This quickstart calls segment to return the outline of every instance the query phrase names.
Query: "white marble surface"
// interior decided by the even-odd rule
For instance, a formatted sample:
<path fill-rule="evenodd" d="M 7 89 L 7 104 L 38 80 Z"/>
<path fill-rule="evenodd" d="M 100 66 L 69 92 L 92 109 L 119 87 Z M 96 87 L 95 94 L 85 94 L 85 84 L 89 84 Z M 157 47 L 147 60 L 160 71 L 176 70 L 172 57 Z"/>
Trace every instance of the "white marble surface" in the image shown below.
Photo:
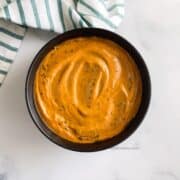
<path fill-rule="evenodd" d="M 149 111 L 143 123 L 135 134 L 128 139 L 125 143 L 112 149 L 95 153 L 80 153 L 68 151 L 53 144 L 42 135 L 35 126 L 28 114 L 25 103 L 24 94 L 24 84 L 28 68 L 36 52 L 54 35 L 52 34 L 39 31 L 29 30 L 26 36 L 19 53 L 3 86 L 0 90 L 0 180 L 42 180 L 46 179 L 53 180 L 61 179 L 66 180 L 96 180 L 100 179 L 107 180 L 180 180 L 180 174 L 180 94 L 180 23 L 179 19 L 180 15 L 180 0 L 126 0 L 126 15 L 123 22 L 119 28 L 118 32 L 125 37 L 137 47 L 143 56 L 149 68 L 152 80 L 152 99 Z"/>

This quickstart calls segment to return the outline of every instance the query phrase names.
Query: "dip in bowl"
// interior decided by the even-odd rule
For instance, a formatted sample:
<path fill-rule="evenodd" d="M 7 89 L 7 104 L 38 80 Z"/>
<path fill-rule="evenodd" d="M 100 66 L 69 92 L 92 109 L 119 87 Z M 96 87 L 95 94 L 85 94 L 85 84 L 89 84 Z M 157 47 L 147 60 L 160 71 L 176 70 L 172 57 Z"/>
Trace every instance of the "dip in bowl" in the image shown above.
<path fill-rule="evenodd" d="M 146 113 L 150 98 L 150 81 L 149 74 L 143 60 L 135 48 L 120 36 L 108 31 L 93 28 L 87 29 L 79 29 L 67 32 L 50 41 L 45 47 L 43 47 L 35 58 L 29 70 L 26 83 L 26 100 L 29 111 L 36 125 L 50 140 L 63 147 L 77 151 L 95 151 L 107 148 L 117 144 L 125 139 L 132 134 L 139 125 Z"/>

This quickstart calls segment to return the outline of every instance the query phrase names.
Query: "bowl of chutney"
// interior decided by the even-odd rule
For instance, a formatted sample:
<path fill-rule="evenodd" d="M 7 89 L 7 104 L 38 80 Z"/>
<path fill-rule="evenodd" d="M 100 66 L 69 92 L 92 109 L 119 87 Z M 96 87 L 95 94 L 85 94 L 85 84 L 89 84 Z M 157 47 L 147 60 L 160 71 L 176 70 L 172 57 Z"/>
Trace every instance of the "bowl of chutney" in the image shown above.
<path fill-rule="evenodd" d="M 56 144 L 67 149 L 83 152 L 90 152 L 97 151 L 109 148 L 120 143 L 126 139 L 136 130 L 143 120 L 149 105 L 151 93 L 151 86 L 149 73 L 146 65 L 142 57 L 133 45 L 119 35 L 110 31 L 94 28 L 84 28 L 66 32 L 49 41 L 39 52 L 34 59 L 29 69 L 26 81 L 25 93 L 27 106 L 32 119 L 41 132 L 49 139 Z"/>

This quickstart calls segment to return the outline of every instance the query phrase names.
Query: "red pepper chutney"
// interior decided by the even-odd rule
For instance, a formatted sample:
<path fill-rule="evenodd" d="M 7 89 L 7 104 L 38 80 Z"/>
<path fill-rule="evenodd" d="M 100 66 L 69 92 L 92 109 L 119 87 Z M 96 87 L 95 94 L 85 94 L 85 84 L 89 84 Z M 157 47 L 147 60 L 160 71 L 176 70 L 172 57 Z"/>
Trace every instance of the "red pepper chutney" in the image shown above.
<path fill-rule="evenodd" d="M 92 143 L 110 138 L 122 132 L 123 130 L 136 114 L 140 105 L 142 94 L 142 83 L 139 71 L 134 61 L 126 51 L 114 42 L 102 38 L 94 37 L 82 37 L 65 41 L 50 51 L 42 61 L 36 73 L 34 84 L 34 98 L 37 110 L 44 123 L 56 134 L 61 137 L 72 142 L 81 143 Z"/>

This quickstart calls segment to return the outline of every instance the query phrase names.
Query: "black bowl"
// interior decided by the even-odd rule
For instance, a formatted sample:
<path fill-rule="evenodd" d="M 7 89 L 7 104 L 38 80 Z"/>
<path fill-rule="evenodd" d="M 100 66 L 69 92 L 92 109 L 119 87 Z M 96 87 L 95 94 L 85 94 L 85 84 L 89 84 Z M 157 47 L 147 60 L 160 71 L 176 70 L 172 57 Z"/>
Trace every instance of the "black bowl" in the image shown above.
<path fill-rule="evenodd" d="M 151 92 L 151 88 L 150 77 L 147 68 L 143 59 L 136 49 L 126 40 L 120 36 L 112 32 L 106 30 L 94 28 L 84 28 L 82 29 L 78 29 L 66 32 L 56 37 L 48 42 L 39 52 L 34 59 L 29 69 L 27 76 L 25 88 L 25 93 L 27 106 L 30 114 L 35 124 L 44 135 L 53 142 L 58 145 L 71 150 L 83 152 L 90 152 L 97 151 L 109 148 L 121 142 L 126 139 L 135 131 L 142 121 L 147 111 L 150 101 Z M 91 36 L 95 36 L 104 38 L 112 41 L 118 44 L 126 50 L 131 56 L 134 60 L 137 65 L 141 75 L 143 91 L 142 96 L 142 100 L 138 111 L 136 115 L 122 132 L 115 136 L 110 139 L 94 143 L 84 144 L 74 143 L 66 140 L 58 136 L 49 129 L 44 123 L 39 116 L 35 106 L 33 95 L 33 87 L 35 75 L 37 69 L 42 60 L 47 54 L 55 46 L 69 39 L 77 37 L 88 37 Z"/>

